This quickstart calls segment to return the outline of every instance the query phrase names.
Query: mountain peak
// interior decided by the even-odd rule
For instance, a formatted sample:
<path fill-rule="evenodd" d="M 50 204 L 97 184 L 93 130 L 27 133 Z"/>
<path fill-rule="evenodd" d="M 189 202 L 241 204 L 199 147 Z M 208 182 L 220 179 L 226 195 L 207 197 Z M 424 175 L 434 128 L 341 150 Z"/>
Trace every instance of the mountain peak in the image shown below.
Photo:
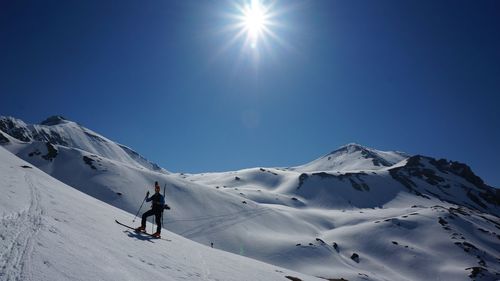
<path fill-rule="evenodd" d="M 61 124 L 66 122 L 69 121 L 62 116 L 58 115 L 54 115 L 49 117 L 40 123 L 40 125 L 52 126 L 55 125 Z"/>
<path fill-rule="evenodd" d="M 346 151 L 346 152 L 350 153 L 358 151 L 370 150 L 368 148 L 359 144 L 355 143 L 349 143 L 347 144 L 342 146 L 330 153 L 331 154 L 342 151 Z"/>
<path fill-rule="evenodd" d="M 366 147 L 356 143 L 349 143 L 309 163 L 294 168 L 304 171 L 350 171 L 373 170 L 377 170 L 394 165 L 409 156 L 404 153 L 393 151 L 382 151 Z"/>

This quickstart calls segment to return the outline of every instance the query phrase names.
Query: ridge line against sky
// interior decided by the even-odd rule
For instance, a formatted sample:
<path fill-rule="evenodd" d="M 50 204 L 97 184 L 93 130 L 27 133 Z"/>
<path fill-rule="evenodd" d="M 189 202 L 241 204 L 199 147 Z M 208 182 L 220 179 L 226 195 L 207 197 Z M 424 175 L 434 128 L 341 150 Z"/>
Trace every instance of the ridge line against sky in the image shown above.
<path fill-rule="evenodd" d="M 38 123 L 50 115 L 59 114 L 107 137 L 130 147 L 168 170 L 183 172 L 226 171 L 252 167 L 294 166 L 309 162 L 347 143 L 354 142 L 381 150 L 396 150 L 459 161 L 467 164 L 490 185 L 500 188 L 500 111 L 496 108 L 500 101 L 500 38 L 498 34 L 500 2 L 496 1 L 357 1 L 261 1 L 266 8 L 266 30 L 256 44 L 248 38 L 241 24 L 242 12 L 251 1 L 149 1 L 145 3 L 130 1 L 92 1 L 3 1 L 0 5 L 0 114 L 13 116 L 29 123 Z"/>

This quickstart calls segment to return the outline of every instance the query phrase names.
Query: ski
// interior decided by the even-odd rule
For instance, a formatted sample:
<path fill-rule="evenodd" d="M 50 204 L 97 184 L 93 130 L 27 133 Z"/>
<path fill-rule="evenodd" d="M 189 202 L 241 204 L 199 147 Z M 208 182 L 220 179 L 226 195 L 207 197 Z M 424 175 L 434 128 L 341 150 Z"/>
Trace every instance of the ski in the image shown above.
<path fill-rule="evenodd" d="M 144 231 L 136 231 L 135 228 L 132 227 L 128 225 L 122 223 L 115 219 L 115 222 L 120 225 L 130 229 L 137 233 L 138 233 L 150 236 L 151 237 L 154 239 L 164 240 L 167 241 L 171 241 L 171 240 L 164 238 L 159 237 L 155 237 L 151 234 Z"/>

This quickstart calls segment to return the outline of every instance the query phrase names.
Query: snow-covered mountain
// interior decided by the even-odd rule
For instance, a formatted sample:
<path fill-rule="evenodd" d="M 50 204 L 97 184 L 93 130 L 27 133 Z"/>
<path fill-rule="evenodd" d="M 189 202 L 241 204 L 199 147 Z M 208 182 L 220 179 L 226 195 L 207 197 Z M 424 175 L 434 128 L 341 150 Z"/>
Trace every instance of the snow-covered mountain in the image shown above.
<path fill-rule="evenodd" d="M 485 184 L 466 164 L 417 155 L 412 156 L 399 152 L 381 151 L 355 144 L 349 144 L 305 165 L 288 168 L 266 168 L 262 167 L 219 173 L 189 174 L 172 174 L 160 169 L 141 164 L 149 161 L 124 160 L 112 153 L 104 152 L 79 141 L 51 142 L 49 138 L 37 138 L 32 127 L 57 127 L 58 136 L 81 136 L 88 132 L 105 140 L 106 147 L 123 147 L 73 122 L 60 119 L 40 125 L 27 125 L 13 118 L 1 118 L 16 121 L 12 126 L 1 127 L 0 141 L 6 149 L 68 185 L 132 214 L 136 213 L 144 195 L 155 179 L 165 185 L 168 203 L 173 209 L 166 213 L 165 228 L 180 235 L 206 245 L 213 243 L 216 248 L 246 256 L 311 275 L 332 279 L 363 280 L 471 280 L 496 280 L 500 273 L 499 229 L 500 197 L 498 190 Z"/>
<path fill-rule="evenodd" d="M 343 146 L 336 150 L 309 163 L 291 169 L 306 172 L 331 171 L 339 171 L 346 172 L 353 171 L 355 172 L 360 171 L 379 170 L 386 167 L 389 167 L 409 157 L 409 155 L 401 152 L 385 151 L 381 151 L 365 147 L 352 143 L 347 145 Z"/>
<path fill-rule="evenodd" d="M 165 230 L 162 235 L 169 240 L 154 240 L 129 230 L 113 222 L 114 218 L 129 223 L 133 219 L 132 215 L 78 191 L 51 177 L 0 147 L 0 189 L 2 193 L 0 197 L 0 280 L 8 281 L 21 280 L 131 280 L 270 280 L 321 280 L 316 278 L 201 245 Z"/>
<path fill-rule="evenodd" d="M 60 116 L 52 116 L 38 124 L 32 124 L 28 125 L 21 120 L 11 117 L 0 117 L 0 130 L 25 143 L 33 143 L 38 146 L 42 143 L 47 146 L 48 150 L 55 151 L 54 145 L 70 148 L 79 149 L 88 153 L 123 163 L 138 168 L 143 168 L 158 172 L 167 173 L 167 171 L 161 168 L 156 164 L 149 161 L 133 150 L 123 145 L 118 144 L 74 122 L 67 120 Z M 35 147 L 35 150 L 39 147 Z"/>

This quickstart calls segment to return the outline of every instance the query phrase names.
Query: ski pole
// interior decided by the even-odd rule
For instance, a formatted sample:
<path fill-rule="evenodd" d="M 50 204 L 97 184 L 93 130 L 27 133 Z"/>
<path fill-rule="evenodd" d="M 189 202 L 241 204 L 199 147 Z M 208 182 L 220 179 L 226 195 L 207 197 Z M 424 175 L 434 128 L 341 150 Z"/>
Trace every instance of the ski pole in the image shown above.
<path fill-rule="evenodd" d="M 138 211 L 137 212 L 132 222 L 135 222 L 135 220 L 137 217 L 145 201 L 147 196 L 143 199 L 143 200 Z"/>
<path fill-rule="evenodd" d="M 163 214 L 165 206 L 165 202 L 161 213 L 161 224 L 163 228 Z M 164 190 L 163 195 L 165 201 L 165 194 L 166 186 L 166 182 L 164 185 Z"/>

